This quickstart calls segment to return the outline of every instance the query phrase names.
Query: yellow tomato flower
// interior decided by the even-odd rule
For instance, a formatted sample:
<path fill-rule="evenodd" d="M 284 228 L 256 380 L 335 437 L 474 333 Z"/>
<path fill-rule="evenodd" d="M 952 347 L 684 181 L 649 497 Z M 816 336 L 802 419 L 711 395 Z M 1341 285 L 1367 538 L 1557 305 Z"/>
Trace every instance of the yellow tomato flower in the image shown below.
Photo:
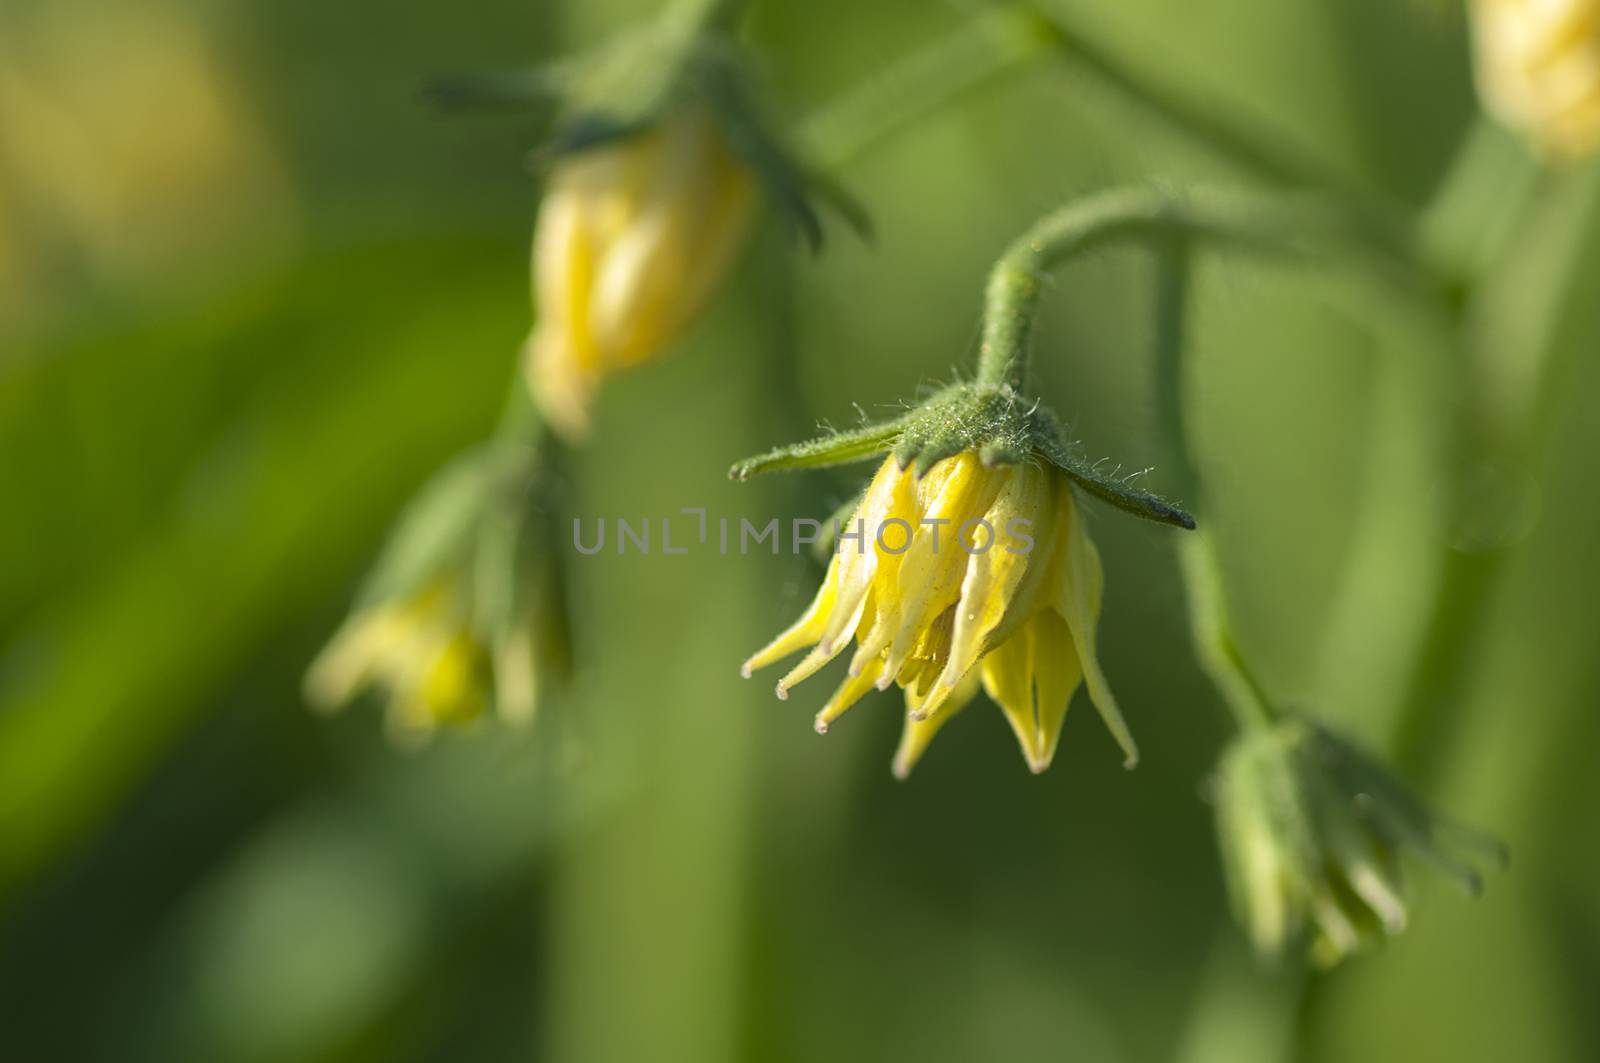
<path fill-rule="evenodd" d="M 319 708 L 331 712 L 375 687 L 387 694 L 387 725 L 393 738 L 409 744 L 428 738 L 438 726 L 467 723 L 480 718 L 493 695 L 504 715 L 531 716 L 535 688 L 531 648 L 524 655 L 509 645 L 491 652 L 473 631 L 465 599 L 450 579 L 439 579 L 409 597 L 377 603 L 355 611 L 312 665 L 306 680 L 306 699 Z"/>
<path fill-rule="evenodd" d="M 1577 158 L 1600 148 L 1600 0 L 1474 0 L 1473 11 L 1477 83 L 1486 105 L 1503 123 L 1528 137 L 1541 153 L 1558 158 Z"/>
<path fill-rule="evenodd" d="M 555 167 L 540 209 L 533 258 L 538 321 L 525 354 L 533 393 L 549 423 L 569 438 L 581 437 L 587 429 L 591 402 L 602 377 L 651 359 L 680 334 L 706 304 L 729 269 L 749 227 L 756 195 L 756 178 L 731 152 L 713 116 L 706 107 L 688 106 L 671 113 L 649 130 L 565 156 Z"/>
<path fill-rule="evenodd" d="M 1058 468 L 1037 462 L 986 467 L 973 452 L 938 461 L 920 478 L 888 457 L 841 535 L 822 586 L 810 607 L 795 624 L 745 663 L 744 675 L 810 646 L 808 654 L 777 684 L 778 697 L 831 661 L 854 637 L 857 646 L 844 681 L 815 719 L 819 733 L 870 690 L 898 683 L 905 691 L 907 721 L 893 767 L 899 777 L 907 775 L 939 728 L 971 699 L 980 681 L 1010 722 L 1032 771 L 1042 772 L 1053 759 L 1067 706 L 1081 681 L 1131 763 L 1137 758 L 1133 742 L 1098 664 L 1095 637 L 1102 587 L 1101 563 L 1075 506 L 1070 481 Z"/>

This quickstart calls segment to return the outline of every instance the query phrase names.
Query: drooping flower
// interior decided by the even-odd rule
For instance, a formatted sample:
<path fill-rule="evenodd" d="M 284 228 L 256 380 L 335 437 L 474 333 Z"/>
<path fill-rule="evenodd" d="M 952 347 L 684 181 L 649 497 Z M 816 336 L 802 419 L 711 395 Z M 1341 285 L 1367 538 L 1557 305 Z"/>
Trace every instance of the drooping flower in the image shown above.
<path fill-rule="evenodd" d="M 1501 122 L 1528 138 L 1540 153 L 1556 158 L 1576 158 L 1593 153 L 1600 145 L 1600 0 L 1475 0 L 1472 7 L 1477 83 L 1485 104 Z"/>
<path fill-rule="evenodd" d="M 1478 893 L 1482 883 L 1476 871 L 1453 853 L 1468 848 L 1503 861 L 1503 847 L 1471 830 L 1435 817 L 1395 776 L 1343 740 L 1304 717 L 1287 717 L 1271 727 L 1240 736 L 1223 754 L 1217 776 L 1216 819 L 1229 892 L 1239 920 L 1259 953 L 1274 959 L 1304 948 L 1314 963 L 1327 967 L 1405 927 L 1409 915 L 1398 862 L 1405 849 L 1422 855 Z"/>
<path fill-rule="evenodd" d="M 658 356 L 698 315 L 727 275 L 750 227 L 757 190 L 757 177 L 732 152 L 708 107 L 686 104 L 642 131 L 563 156 L 555 165 L 540 210 L 532 258 L 538 320 L 525 352 L 532 391 L 547 421 L 568 438 L 581 438 L 589 425 L 589 408 L 602 378 Z"/>
<path fill-rule="evenodd" d="M 573 442 L 586 435 L 595 394 L 604 378 L 657 357 L 685 332 L 726 279 L 751 228 L 758 198 L 815 250 L 824 236 L 818 208 L 826 204 L 860 232 L 868 226 L 858 206 L 835 183 L 821 178 L 793 150 L 767 108 L 753 58 L 737 38 L 743 4 L 666 4 L 657 20 L 628 28 L 594 48 L 528 69 L 460 75 L 439 80 L 430 87 L 430 96 L 443 108 L 532 108 L 551 121 L 534 156 L 548 177 L 537 220 L 532 259 L 536 323 L 523 352 L 526 380 L 546 424 Z"/>
<path fill-rule="evenodd" d="M 468 723 L 480 717 L 490 700 L 491 656 L 472 631 L 469 607 L 455 579 L 441 578 L 408 598 L 377 603 L 350 616 L 309 670 L 306 683 L 307 698 L 318 708 L 332 711 L 371 689 L 381 689 L 387 702 L 387 729 L 401 742 L 424 737 L 441 725 Z"/>
<path fill-rule="evenodd" d="M 392 737 L 406 745 L 425 740 L 439 727 L 472 723 L 492 710 L 505 722 L 522 723 L 534 717 L 543 685 L 564 676 L 568 665 L 560 575 L 546 544 L 545 522 L 532 497 L 537 479 L 525 450 L 490 445 L 458 459 L 431 481 L 399 520 L 355 608 L 308 670 L 304 694 L 313 707 L 330 712 L 373 690 L 386 702 L 386 725 Z"/>
<path fill-rule="evenodd" d="M 970 449 L 932 464 L 922 473 L 890 456 L 882 464 L 850 521 L 841 527 L 836 550 L 817 596 L 798 622 L 744 663 L 744 675 L 806 648 L 807 654 L 776 686 L 780 698 L 856 641 L 847 677 L 815 718 L 820 732 L 870 690 L 896 683 L 904 689 L 908 717 L 893 767 L 904 778 L 937 731 L 973 697 L 979 682 L 1004 711 L 1032 771 L 1044 771 L 1054 756 L 1068 704 L 1081 682 L 1132 765 L 1136 748 L 1098 664 L 1095 635 L 1103 587 L 1100 560 L 1074 501 L 1072 483 L 1061 470 L 1041 460 L 987 465 Z"/>

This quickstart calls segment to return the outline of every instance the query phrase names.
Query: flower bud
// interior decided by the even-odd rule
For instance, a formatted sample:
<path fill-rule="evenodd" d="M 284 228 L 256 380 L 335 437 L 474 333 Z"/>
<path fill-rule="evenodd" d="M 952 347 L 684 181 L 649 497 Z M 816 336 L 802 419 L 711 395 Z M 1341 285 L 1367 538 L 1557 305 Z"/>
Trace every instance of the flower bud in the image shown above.
<path fill-rule="evenodd" d="M 527 453 L 515 448 L 485 447 L 448 466 L 422 492 L 399 521 L 354 610 L 308 671 L 304 688 L 309 703 L 331 712 L 370 690 L 382 691 L 387 703 L 387 728 L 396 740 L 409 745 L 428 738 L 439 726 L 472 723 L 492 708 L 504 720 L 518 724 L 533 718 L 542 685 L 567 673 L 566 620 L 559 573 L 549 548 L 546 522 L 531 489 L 538 482 Z"/>
<path fill-rule="evenodd" d="M 548 422 L 566 437 L 579 438 L 587 431 L 591 401 L 602 378 L 659 355 L 703 309 L 732 266 L 750 225 L 757 190 L 756 176 L 732 154 L 709 107 L 692 103 L 681 106 L 642 131 L 562 156 L 554 165 L 539 214 L 533 258 L 538 321 L 525 353 L 532 392 Z"/>
<path fill-rule="evenodd" d="M 1474 0 L 1472 8 L 1477 82 L 1486 107 L 1507 126 L 1526 137 L 1541 154 L 1558 159 L 1586 156 L 1600 147 L 1600 0 Z"/>
<path fill-rule="evenodd" d="M 1344 741 L 1304 717 L 1289 717 L 1269 728 L 1240 735 L 1224 753 L 1218 769 L 1216 819 L 1227 882 L 1236 915 L 1260 954 L 1274 958 L 1305 949 L 1314 963 L 1325 967 L 1405 927 L 1409 915 L 1398 864 L 1401 852 L 1408 849 L 1422 855 L 1476 892 L 1482 885 L 1476 870 L 1452 853 L 1466 847 L 1504 860 L 1499 844 L 1432 815 L 1397 778 Z"/>

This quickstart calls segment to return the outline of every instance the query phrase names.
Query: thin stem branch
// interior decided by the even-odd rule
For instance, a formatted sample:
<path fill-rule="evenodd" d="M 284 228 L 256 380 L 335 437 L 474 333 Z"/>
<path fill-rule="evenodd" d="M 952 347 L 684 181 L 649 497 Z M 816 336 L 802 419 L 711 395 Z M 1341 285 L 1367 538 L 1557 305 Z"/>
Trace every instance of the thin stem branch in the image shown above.
<path fill-rule="evenodd" d="M 1237 643 L 1226 596 L 1225 583 L 1211 531 L 1202 529 L 1187 537 L 1181 545 L 1182 570 L 1189 604 L 1192 639 L 1200 661 L 1241 731 L 1270 726 L 1278 716 L 1263 688 L 1249 668 Z M 1155 369 L 1156 405 L 1168 459 L 1184 497 L 1197 500 L 1201 493 L 1200 475 L 1192 451 L 1184 401 L 1186 317 L 1191 288 L 1192 250 L 1189 239 L 1177 234 L 1166 239 L 1157 247 L 1157 279 L 1155 301 Z"/>
<path fill-rule="evenodd" d="M 1279 252 L 1295 225 L 1272 206 L 1203 193 L 1180 198 L 1152 189 L 1116 190 L 1076 202 L 1046 216 L 1014 243 L 993 269 L 988 287 L 977 378 L 979 386 L 1007 387 L 1024 394 L 1028 386 L 1030 337 L 1045 274 L 1071 257 L 1120 239 L 1154 241 L 1160 254 L 1156 311 L 1158 404 L 1169 457 L 1186 496 L 1200 491 L 1200 476 L 1190 454 L 1183 404 L 1183 354 L 1192 242 L 1207 239 Z M 1208 532 L 1187 536 L 1183 557 L 1196 650 L 1241 729 L 1270 725 L 1276 717 L 1270 699 L 1249 669 L 1235 639 L 1217 556 Z"/>
<path fill-rule="evenodd" d="M 1269 140 L 1244 129 L 1234 121 L 1202 108 L 1193 95 L 1159 88 L 1135 72 L 1055 12 L 1039 15 L 1051 28 L 1053 50 L 1059 59 L 1104 85 L 1145 112 L 1163 120 L 1170 127 L 1225 159 L 1229 164 L 1267 182 L 1287 186 L 1325 187 L 1324 167 L 1281 150 L 1282 139 Z"/>
<path fill-rule="evenodd" d="M 1205 107 L 1193 93 L 1164 88 L 1136 72 L 1072 24 L 1059 12 L 1037 15 L 1049 28 L 1054 52 L 1064 64 L 1108 88 L 1144 114 L 1154 118 L 1196 146 L 1255 179 L 1284 188 L 1314 190 L 1349 208 L 1366 240 L 1408 259 L 1416 258 L 1413 225 L 1402 208 L 1373 191 L 1330 177 L 1328 164 L 1284 149 L 1285 138 L 1264 136 L 1246 127 L 1231 116 Z"/>
<path fill-rule="evenodd" d="M 1190 608 L 1191 630 L 1196 653 L 1203 668 L 1219 691 L 1239 730 L 1246 731 L 1269 727 L 1277 720 L 1277 713 L 1259 681 L 1249 668 L 1237 643 L 1226 601 L 1223 575 L 1213 540 L 1209 530 L 1202 529 L 1184 537 L 1180 545 L 1182 569 Z"/>
<path fill-rule="evenodd" d="M 1156 356 L 1154 370 L 1157 419 L 1162 426 L 1170 473 L 1178 497 L 1193 504 L 1201 495 L 1200 474 L 1191 454 L 1190 438 L 1184 401 L 1184 353 L 1186 342 L 1185 320 L 1191 287 L 1192 249 L 1187 239 L 1175 237 L 1157 249 L 1157 284 L 1154 315 Z"/>
<path fill-rule="evenodd" d="M 1037 15 L 1020 8 L 996 7 L 965 20 L 956 29 L 904 57 L 811 115 L 801 126 L 797 138 L 805 158 L 825 171 L 840 167 L 928 115 L 1049 53 L 1052 39 Z"/>
<path fill-rule="evenodd" d="M 1474 656 L 1511 553 L 1503 546 L 1470 554 L 1441 544 L 1437 584 L 1418 651 L 1414 656 L 1392 732 L 1395 761 L 1421 777 L 1435 771 L 1452 744 Z M 1552 299 L 1534 338 L 1516 354 L 1536 367 L 1525 389 L 1530 398 L 1519 404 L 1487 386 L 1497 378 L 1482 373 L 1467 411 L 1478 418 L 1476 424 L 1455 426 L 1463 445 L 1476 441 L 1475 459 L 1498 461 L 1514 468 L 1537 466 L 1548 452 L 1552 411 L 1568 389 L 1573 361 L 1592 347 L 1585 339 L 1596 325 L 1591 279 L 1600 268 L 1600 243 L 1586 239 L 1572 248 L 1562 267 L 1557 298 Z M 1480 276 L 1492 279 L 1492 271 L 1515 229 L 1524 221 L 1529 203 L 1510 196 L 1499 203 L 1512 219 L 1477 216 L 1476 224 L 1499 233 L 1494 254 L 1480 254 L 1473 262 Z M 1517 174 L 1515 163 L 1495 158 L 1492 151 L 1464 152 L 1462 166 L 1515 174 L 1517 187 L 1531 187 L 1538 180 L 1537 172 Z M 1600 213 L 1600 182 L 1594 182 L 1576 229 L 1589 232 Z M 1447 189 L 1473 184 L 1490 185 L 1489 175 L 1461 174 L 1446 184 Z M 1454 214 L 1457 226 L 1472 226 L 1474 219 L 1462 210 Z M 1455 506 L 1465 505 L 1464 485 L 1456 484 Z M 1476 462 L 1463 459 L 1462 468 L 1475 468 Z"/>

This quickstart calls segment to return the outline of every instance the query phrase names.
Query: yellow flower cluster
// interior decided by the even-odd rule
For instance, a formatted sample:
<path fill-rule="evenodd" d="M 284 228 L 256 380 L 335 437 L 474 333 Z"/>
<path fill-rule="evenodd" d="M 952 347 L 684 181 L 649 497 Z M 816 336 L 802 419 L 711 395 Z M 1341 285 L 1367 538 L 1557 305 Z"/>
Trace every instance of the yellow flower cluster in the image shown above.
<path fill-rule="evenodd" d="M 590 406 L 602 377 L 644 362 L 662 351 L 701 311 L 732 264 L 753 216 L 757 187 L 753 174 L 732 155 L 709 109 L 691 106 L 677 109 L 648 130 L 564 157 L 554 170 L 540 208 L 533 258 L 538 323 L 525 351 L 532 393 L 550 424 L 571 439 L 587 433 Z"/>
<path fill-rule="evenodd" d="M 972 699 L 979 681 L 1008 718 L 1032 771 L 1043 771 L 1053 759 L 1068 704 L 1081 682 L 1131 762 L 1136 758 L 1133 742 L 1097 662 L 1095 635 L 1102 589 L 1101 563 L 1077 510 L 1067 476 L 1049 465 L 1023 464 L 987 467 L 969 451 L 938 462 L 921 478 L 889 456 L 880 468 L 850 522 L 843 526 L 835 554 L 816 598 L 797 623 L 744 663 L 745 676 L 809 646 L 809 652 L 776 686 L 780 698 L 856 641 L 847 677 L 815 718 L 820 732 L 869 691 L 896 683 L 905 689 L 906 724 L 893 766 L 896 776 L 907 775 L 939 728 Z"/>

